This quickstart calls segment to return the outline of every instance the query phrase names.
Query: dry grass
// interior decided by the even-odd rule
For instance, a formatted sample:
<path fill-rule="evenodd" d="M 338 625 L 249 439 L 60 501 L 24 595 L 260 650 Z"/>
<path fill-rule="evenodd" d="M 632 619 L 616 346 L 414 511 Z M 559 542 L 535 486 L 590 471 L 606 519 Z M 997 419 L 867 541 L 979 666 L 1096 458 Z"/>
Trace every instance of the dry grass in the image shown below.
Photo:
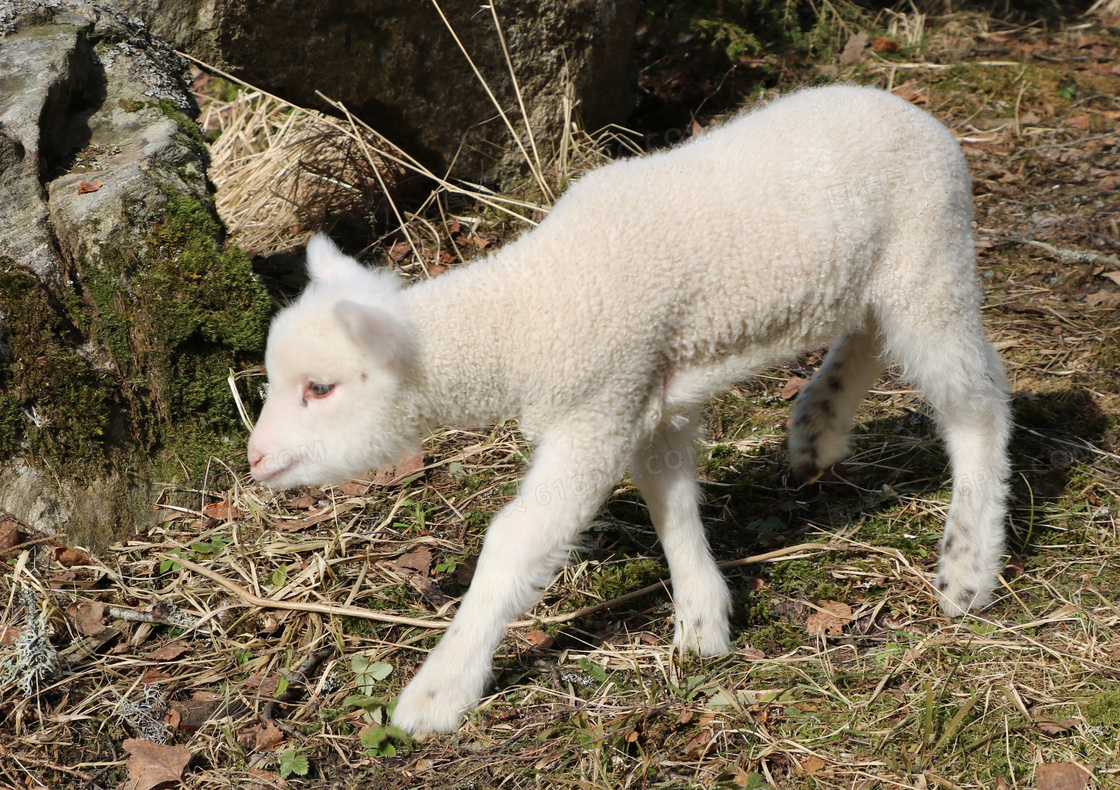
<path fill-rule="evenodd" d="M 1094 51 L 1084 38 L 1117 39 L 1112 31 L 1006 31 L 990 20 L 954 16 L 922 40 L 913 17 L 889 21 L 916 48 L 893 57 L 873 55 L 844 75 L 903 88 L 954 127 L 976 173 L 980 263 L 990 294 L 986 317 L 1013 379 L 1017 417 L 1011 559 L 998 603 L 981 615 L 949 622 L 928 594 L 948 495 L 945 461 L 914 392 L 892 374 L 862 408 L 854 455 L 816 486 L 799 488 L 789 479 L 783 444 L 789 405 L 779 394 L 790 376 L 811 372 L 819 354 L 764 373 L 711 404 L 701 463 L 707 497 L 704 514 L 718 558 L 733 562 L 735 653 L 704 661 L 671 650 L 671 591 L 654 585 L 667 574 L 643 505 L 625 480 L 526 624 L 513 629 L 498 653 L 495 691 L 455 735 L 415 744 L 381 726 L 392 700 L 436 641 L 467 584 L 487 518 L 512 495 L 529 450 L 512 424 L 482 432 L 446 431 L 429 438 L 422 462 L 371 482 L 277 495 L 247 482 L 239 452 L 215 463 L 198 489 L 169 488 L 157 504 L 159 525 L 92 558 L 24 531 L 0 587 L 6 594 L 0 641 L 33 631 L 20 589 L 33 590 L 62 663 L 25 696 L 9 682 L 0 692 L 0 786 L 114 787 L 125 779 L 124 738 L 165 734 L 195 755 L 182 780 L 187 787 L 668 788 L 1042 788 L 1045 764 L 1083 765 L 1094 788 L 1120 787 L 1120 392 L 1114 255 L 1120 202 L 1108 179 L 1120 177 L 1115 101 L 1120 77 L 1075 70 Z M 266 252 L 291 246 L 312 226 L 307 200 L 386 202 L 399 179 L 421 172 L 440 186 L 431 201 L 408 211 L 383 203 L 381 254 L 414 278 L 451 265 L 544 214 L 543 195 L 485 196 L 426 172 L 357 120 L 324 118 L 252 92 L 210 109 L 224 131 L 215 149 L 228 221 L 242 242 Z M 568 177 L 603 158 L 601 141 L 574 133 L 541 172 L 558 191 Z M 1010 50 L 947 63 L 942 55 L 961 38 Z M 1024 44 L 1053 61 L 1021 56 Z M 977 65 L 1018 58 L 1019 66 Z"/>

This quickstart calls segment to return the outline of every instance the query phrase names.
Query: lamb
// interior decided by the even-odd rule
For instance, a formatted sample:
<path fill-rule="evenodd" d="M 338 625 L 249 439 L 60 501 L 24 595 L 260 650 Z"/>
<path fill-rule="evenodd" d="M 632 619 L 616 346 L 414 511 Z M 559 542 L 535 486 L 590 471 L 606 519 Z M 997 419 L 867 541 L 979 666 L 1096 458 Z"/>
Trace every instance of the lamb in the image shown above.
<path fill-rule="evenodd" d="M 392 274 L 365 269 L 319 235 L 308 246 L 309 288 L 273 321 L 266 356 L 270 392 L 247 451 L 253 476 L 273 487 L 324 484 L 391 463 L 417 446 L 431 425 L 472 425 L 516 415 L 535 452 L 519 493 L 491 522 L 471 586 L 446 634 L 400 697 L 393 723 L 411 733 L 451 732 L 487 689 L 493 653 L 511 620 L 532 606 L 627 467 L 648 508 L 670 568 L 676 611 L 674 645 L 708 656 L 729 651 L 730 592 L 709 550 L 698 510 L 698 486 L 688 463 L 702 403 L 760 367 L 833 340 L 826 360 L 796 401 L 788 440 L 792 467 L 810 482 L 845 455 L 855 409 L 889 360 L 897 360 L 931 406 L 951 460 L 953 484 L 934 596 L 951 617 L 989 605 L 1001 566 L 1008 476 L 1009 395 L 1002 363 L 983 333 L 971 227 L 971 189 L 967 165 L 952 135 L 936 119 L 888 92 L 834 85 L 788 95 L 669 151 L 612 163 L 575 181 L 541 225 L 483 260 L 405 289 Z"/>

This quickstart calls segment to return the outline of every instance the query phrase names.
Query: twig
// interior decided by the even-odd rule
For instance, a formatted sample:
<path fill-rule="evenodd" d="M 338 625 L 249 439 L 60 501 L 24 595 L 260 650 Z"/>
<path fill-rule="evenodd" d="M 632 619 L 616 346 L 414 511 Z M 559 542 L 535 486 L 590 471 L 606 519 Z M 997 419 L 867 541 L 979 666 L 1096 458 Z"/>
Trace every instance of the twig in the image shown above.
<path fill-rule="evenodd" d="M 452 624 L 450 620 L 428 620 L 385 614 L 362 608 L 309 602 L 294 602 L 268 599 L 255 595 L 231 580 L 211 570 L 180 557 L 168 555 L 168 558 L 185 568 L 205 577 L 228 589 L 247 603 L 259 607 L 354 617 L 392 624 L 434 629 L 446 629 Z M 509 628 L 524 628 L 544 624 L 564 623 L 620 605 L 668 587 L 669 580 L 663 580 L 630 593 L 567 613 L 549 617 L 515 621 L 509 624 Z M 811 543 L 788 547 L 723 563 L 718 566 L 723 571 L 774 560 L 807 551 L 829 551 L 846 550 L 847 546 L 833 544 Z"/>
<path fill-rule="evenodd" d="M 450 625 L 450 621 L 425 620 L 384 614 L 361 608 L 324 604 L 313 602 L 294 602 L 268 599 L 255 595 L 226 577 L 183 558 L 166 554 L 167 558 L 187 569 L 209 579 L 231 591 L 248 604 L 262 608 L 310 612 L 331 615 L 354 617 L 392 624 L 435 629 L 445 629 Z"/>
<path fill-rule="evenodd" d="M 334 646 L 327 646 L 311 653 L 294 672 L 290 673 L 288 677 L 288 686 L 285 691 L 266 703 L 262 710 L 261 717 L 266 724 L 270 723 L 279 729 L 290 734 L 294 732 L 295 728 L 288 724 L 277 720 L 275 715 L 277 707 L 282 704 L 287 704 L 299 701 L 308 687 L 311 674 L 315 672 L 319 665 L 334 653 Z"/>
<path fill-rule="evenodd" d="M 1120 258 L 1110 254 L 1084 250 L 1065 249 L 1056 247 L 1047 243 L 1015 235 L 1005 235 L 999 238 L 1005 240 L 1036 247 L 1047 251 L 1057 256 L 1064 261 L 1095 263 L 1120 267 Z"/>

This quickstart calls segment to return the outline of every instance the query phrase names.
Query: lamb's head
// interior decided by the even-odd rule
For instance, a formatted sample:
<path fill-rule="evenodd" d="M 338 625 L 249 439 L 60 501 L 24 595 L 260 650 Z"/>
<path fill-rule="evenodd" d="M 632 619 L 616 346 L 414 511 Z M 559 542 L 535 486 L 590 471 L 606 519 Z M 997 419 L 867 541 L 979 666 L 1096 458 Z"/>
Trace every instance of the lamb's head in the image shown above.
<path fill-rule="evenodd" d="M 397 460 L 418 443 L 418 429 L 404 404 L 415 365 L 415 340 L 403 312 L 399 278 L 367 269 L 339 251 L 326 236 L 314 237 L 307 250 L 310 285 L 297 301 L 276 315 L 270 330 L 265 360 L 269 379 L 267 400 L 247 447 L 252 476 L 275 487 L 338 482 Z"/>

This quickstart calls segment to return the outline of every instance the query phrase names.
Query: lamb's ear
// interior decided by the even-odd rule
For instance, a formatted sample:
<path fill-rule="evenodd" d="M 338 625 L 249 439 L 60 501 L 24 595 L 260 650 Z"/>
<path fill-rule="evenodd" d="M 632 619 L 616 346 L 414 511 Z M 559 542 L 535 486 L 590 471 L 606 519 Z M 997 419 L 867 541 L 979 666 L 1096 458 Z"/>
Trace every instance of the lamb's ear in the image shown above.
<path fill-rule="evenodd" d="M 408 329 L 397 317 L 387 310 L 343 300 L 335 304 L 333 311 L 334 315 L 354 342 L 388 367 L 399 369 L 407 364 L 413 354 L 413 339 Z"/>
<path fill-rule="evenodd" d="M 319 233 L 307 244 L 307 271 L 313 281 L 320 281 L 341 280 L 353 273 L 355 269 L 364 271 L 360 264 L 352 258 L 344 254 L 333 242 L 330 238 L 323 233 Z"/>

